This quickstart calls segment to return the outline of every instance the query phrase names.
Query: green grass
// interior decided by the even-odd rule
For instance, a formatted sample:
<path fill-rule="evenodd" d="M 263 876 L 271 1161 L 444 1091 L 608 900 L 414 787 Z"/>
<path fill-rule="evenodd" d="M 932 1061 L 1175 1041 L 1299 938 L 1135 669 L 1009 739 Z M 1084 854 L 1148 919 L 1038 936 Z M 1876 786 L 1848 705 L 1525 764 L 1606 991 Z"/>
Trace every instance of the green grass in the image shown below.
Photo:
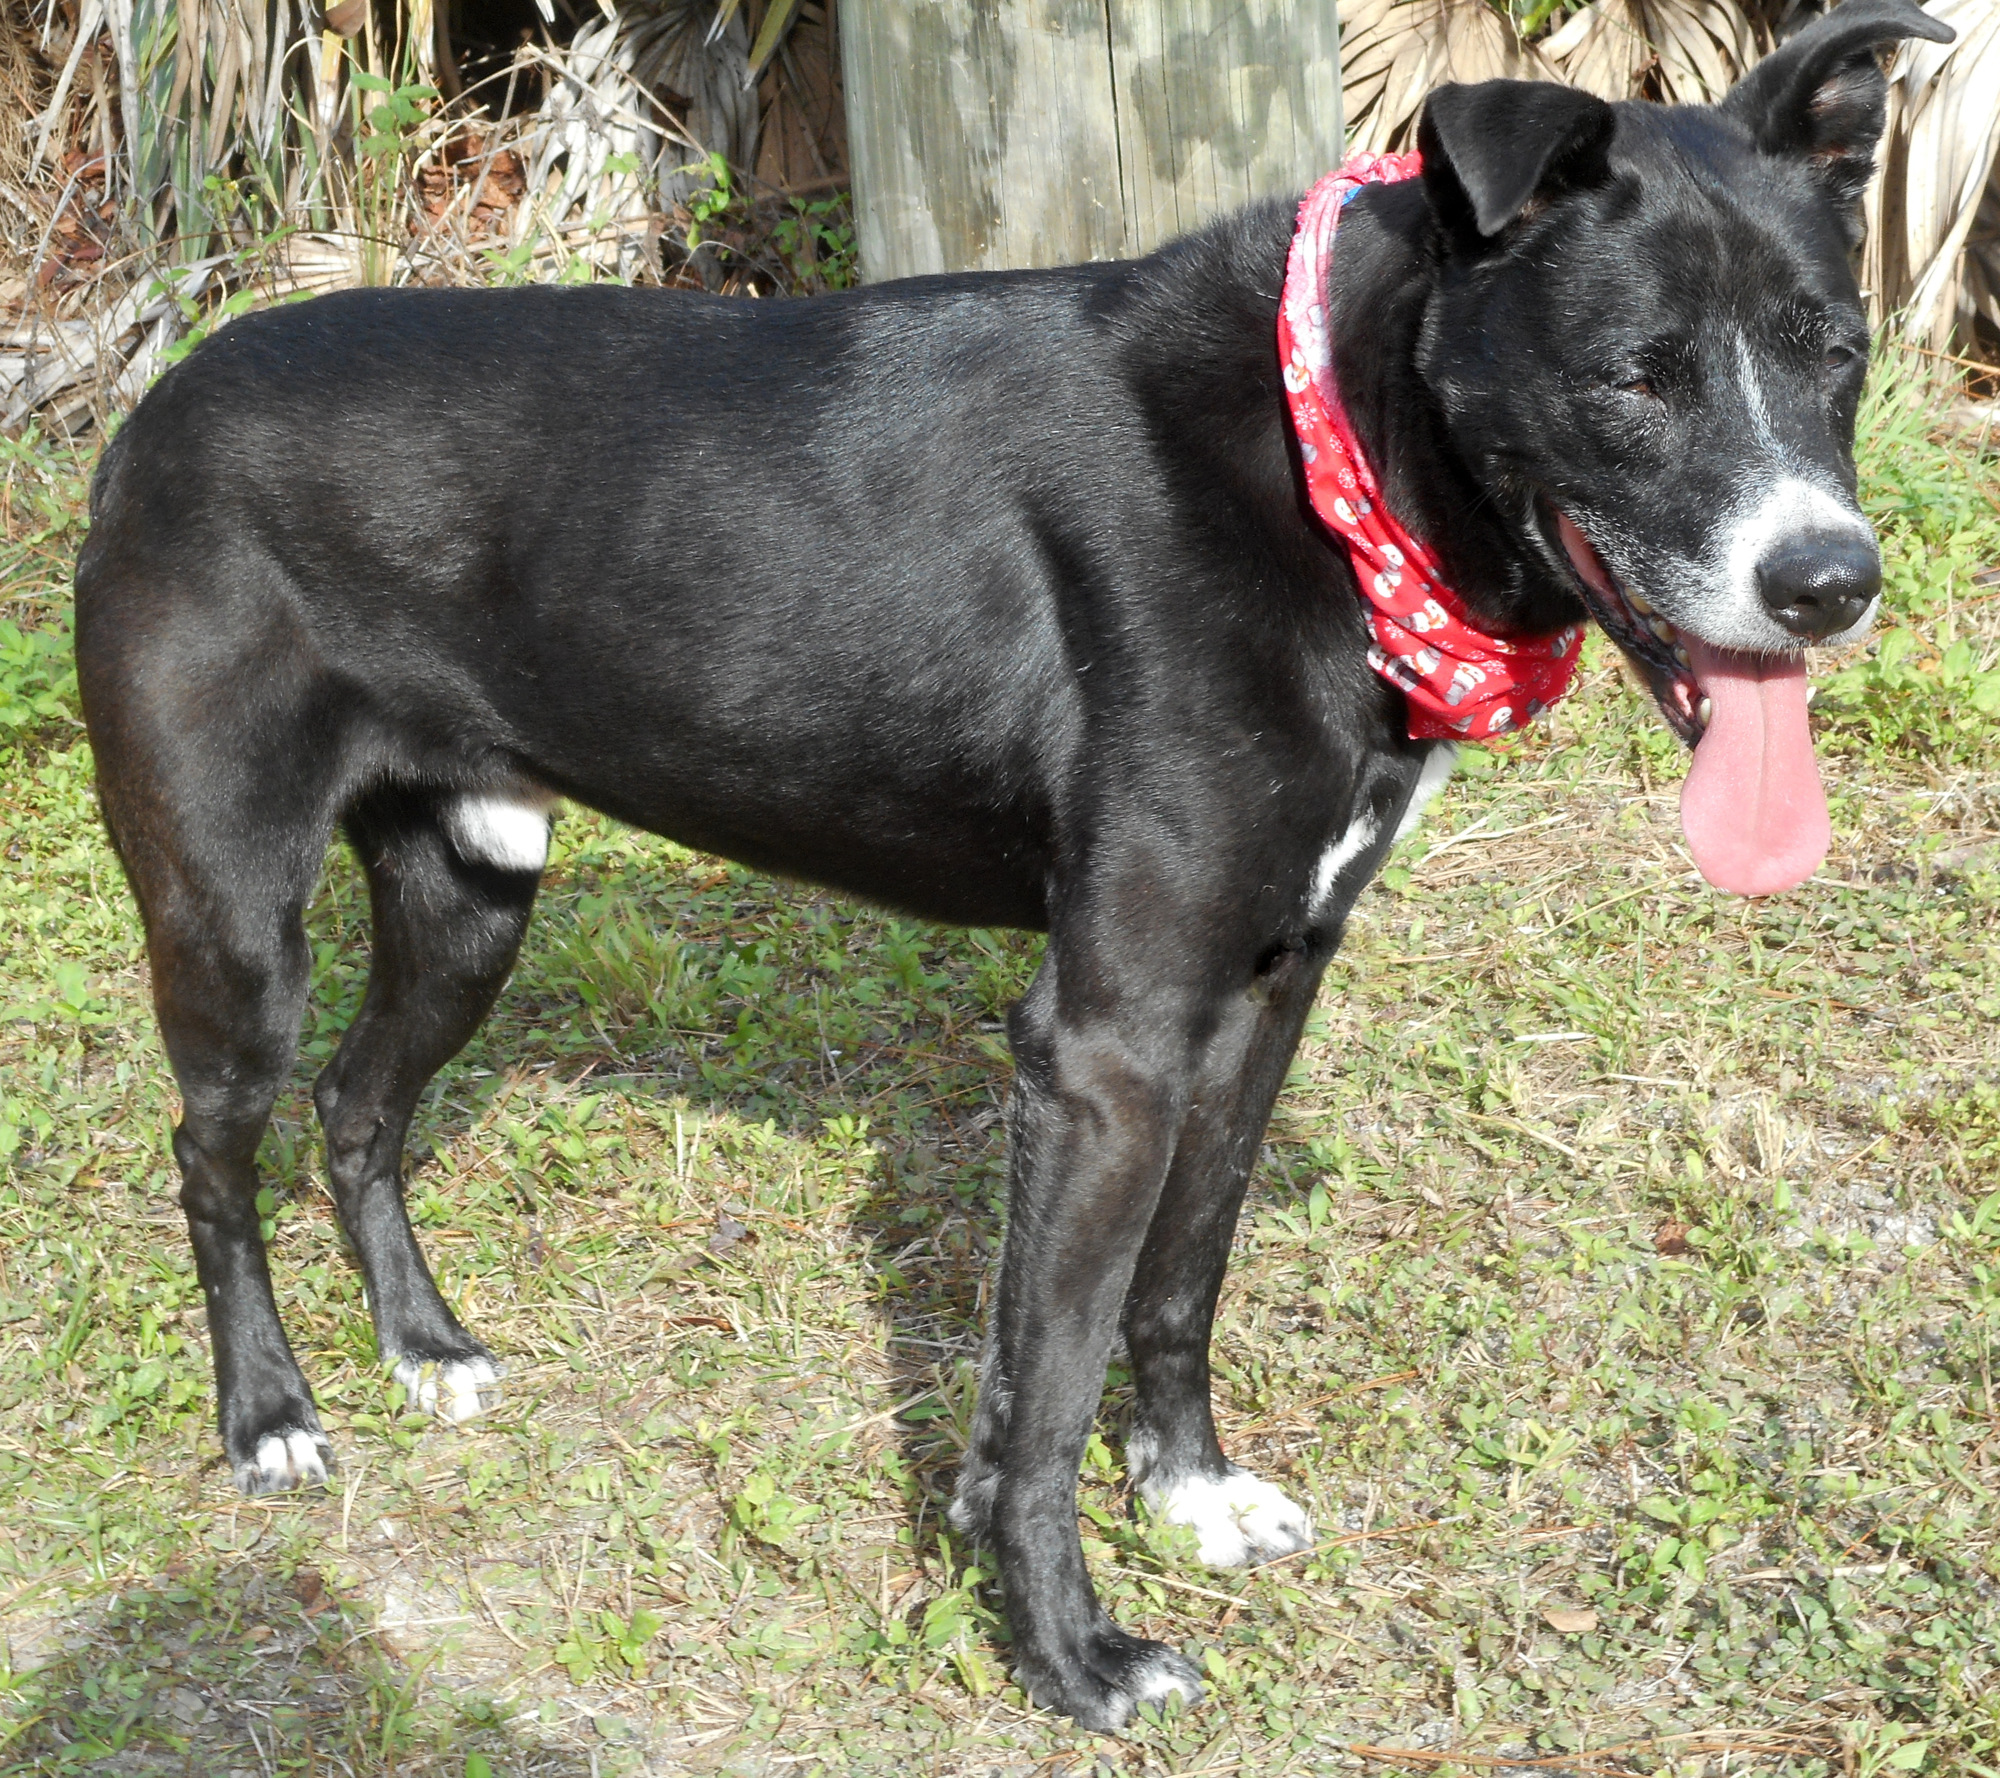
<path fill-rule="evenodd" d="M 1678 749 L 1602 657 L 1550 723 L 1464 776 L 1362 904 L 1269 1137 L 1219 1319 L 1216 1396 L 1231 1453 L 1309 1500 L 1322 1534 L 1312 1554 L 1250 1575 L 1201 1571 L 1182 1539 L 1131 1516 L 1118 1447 L 1127 1387 L 1115 1371 L 1082 1494 L 1091 1566 L 1120 1621 L 1198 1652 L 1212 1700 L 1117 1744 L 1027 1709 L 1008 1681 L 1001 1602 L 978 1557 L 940 1530 L 1003 1197 L 1001 1013 L 1038 954 L 1025 937 L 937 932 L 778 884 L 581 813 L 564 817 L 532 937 L 497 1014 L 425 1100 L 413 1141 L 412 1209 L 442 1282 L 510 1368 L 506 1408 L 468 1433 L 412 1419 L 374 1362 L 359 1282 L 329 1213 L 305 1087 L 358 1001 L 367 946 L 355 870 L 338 855 L 312 917 L 318 976 L 301 1066 L 266 1149 L 279 1294 L 345 1464 L 327 1495 L 244 1503 L 229 1488 L 212 1431 L 206 1341 L 166 1143 L 175 1105 L 148 1009 L 134 913 L 97 827 L 61 630 L 86 466 L 45 445 L 5 446 L 0 644 L 0 1345 L 0 1770 L 126 1773 L 1171 1772 L 2000 1772 L 1997 1354 L 2000 1332 L 2000 717 L 2000 521 L 1992 469 L 1931 443 L 1907 372 L 1870 406 L 1866 492 L 1885 532 L 1895 613 L 1880 643 L 1827 678 L 1819 719 L 1837 840 L 1822 875 L 1796 895 L 1748 906 L 1704 889 L 1677 844 Z"/>

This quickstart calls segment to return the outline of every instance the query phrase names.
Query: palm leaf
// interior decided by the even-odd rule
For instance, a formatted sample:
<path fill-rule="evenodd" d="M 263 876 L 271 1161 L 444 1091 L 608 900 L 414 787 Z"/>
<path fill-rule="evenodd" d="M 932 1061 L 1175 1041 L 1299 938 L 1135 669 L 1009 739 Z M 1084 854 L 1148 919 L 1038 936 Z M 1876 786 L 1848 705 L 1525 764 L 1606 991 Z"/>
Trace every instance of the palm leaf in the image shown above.
<path fill-rule="evenodd" d="M 1405 148 L 1411 143 L 1424 98 L 1434 86 L 1453 80 L 1474 81 L 1497 77 L 1548 78 L 1551 72 L 1536 49 L 1522 42 L 1507 19 L 1483 0 L 1341 0 L 1339 15 L 1342 42 L 1343 102 L 1350 148 L 1382 152 Z"/>
<path fill-rule="evenodd" d="M 746 82 L 752 82 L 777 50 L 795 19 L 798 0 L 769 0 L 767 10 L 751 49 Z"/>
<path fill-rule="evenodd" d="M 1621 99 L 1633 96 L 1653 58 L 1641 6 L 1629 0 L 1596 0 L 1595 4 L 1580 8 L 1541 45 L 1552 66 L 1567 82 L 1606 99 Z"/>
<path fill-rule="evenodd" d="M 1900 329 L 1911 340 L 1944 350 L 1978 312 L 1999 324 L 1992 229 L 1975 246 L 1971 238 L 1983 210 L 1990 224 L 2000 204 L 1993 179 L 2000 150 L 2000 0 L 1933 0 L 1925 9 L 1960 32 L 1951 45 L 1912 41 L 1901 46 L 1891 65 L 1889 108 L 1878 172 L 1867 199 L 1869 230 L 1863 274 L 1879 314 L 1901 314 Z"/>

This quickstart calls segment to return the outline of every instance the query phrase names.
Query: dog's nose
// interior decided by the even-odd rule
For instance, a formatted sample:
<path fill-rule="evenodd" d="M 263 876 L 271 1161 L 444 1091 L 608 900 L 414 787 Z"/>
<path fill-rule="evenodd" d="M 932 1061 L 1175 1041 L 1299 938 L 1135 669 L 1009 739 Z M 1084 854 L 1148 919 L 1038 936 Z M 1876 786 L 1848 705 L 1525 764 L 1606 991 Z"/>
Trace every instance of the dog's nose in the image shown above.
<path fill-rule="evenodd" d="M 1797 635 L 1816 641 L 1849 629 L 1860 620 L 1880 590 L 1881 573 L 1879 553 L 1871 537 L 1856 531 L 1821 532 L 1800 534 L 1775 544 L 1758 562 L 1757 577 L 1761 597 L 1776 620 Z"/>

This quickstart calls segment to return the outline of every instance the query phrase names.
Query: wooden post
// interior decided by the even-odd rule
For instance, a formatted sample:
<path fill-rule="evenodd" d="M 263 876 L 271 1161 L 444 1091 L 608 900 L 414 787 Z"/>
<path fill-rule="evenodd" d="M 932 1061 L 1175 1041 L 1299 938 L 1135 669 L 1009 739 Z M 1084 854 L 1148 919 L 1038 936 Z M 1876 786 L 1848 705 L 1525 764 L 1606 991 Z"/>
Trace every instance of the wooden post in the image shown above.
<path fill-rule="evenodd" d="M 1050 265 L 1140 254 L 1216 215 L 1262 197 L 1299 192 L 1340 159 L 1342 139 L 1336 0 L 840 0 L 838 16 L 861 266 L 869 280 L 940 271 Z"/>

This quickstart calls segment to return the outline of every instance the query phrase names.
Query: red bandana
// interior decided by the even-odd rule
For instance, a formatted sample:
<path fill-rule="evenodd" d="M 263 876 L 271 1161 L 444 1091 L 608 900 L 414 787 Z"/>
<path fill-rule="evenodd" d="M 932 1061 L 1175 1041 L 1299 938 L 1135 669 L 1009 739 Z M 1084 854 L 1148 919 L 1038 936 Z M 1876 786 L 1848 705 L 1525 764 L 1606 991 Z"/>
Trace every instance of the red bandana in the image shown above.
<path fill-rule="evenodd" d="M 1388 513 L 1335 386 L 1326 302 L 1338 214 L 1365 184 L 1398 182 L 1420 173 L 1421 155 L 1357 153 L 1315 185 L 1301 205 L 1289 258 L 1278 325 L 1278 347 L 1311 502 L 1318 517 L 1346 543 L 1373 642 L 1368 657 L 1375 670 L 1406 693 L 1412 739 L 1486 739 L 1509 732 L 1546 709 L 1567 691 L 1580 652 L 1576 627 L 1549 637 L 1509 641 L 1484 632 L 1460 598 L 1444 584 L 1435 556 Z"/>

